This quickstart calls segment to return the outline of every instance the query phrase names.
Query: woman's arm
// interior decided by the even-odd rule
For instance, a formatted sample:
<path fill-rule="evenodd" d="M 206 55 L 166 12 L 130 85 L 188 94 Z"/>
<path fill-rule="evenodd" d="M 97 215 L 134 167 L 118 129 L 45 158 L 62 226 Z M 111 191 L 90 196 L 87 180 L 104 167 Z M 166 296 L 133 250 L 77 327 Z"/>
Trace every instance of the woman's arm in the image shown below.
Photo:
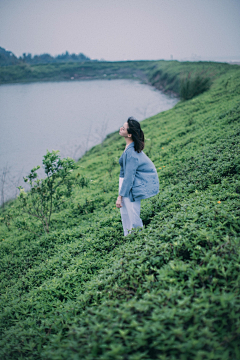
<path fill-rule="evenodd" d="M 127 153 L 126 156 L 126 160 L 124 172 L 124 178 L 119 195 L 124 197 L 128 197 L 131 189 L 132 188 L 136 173 L 137 168 L 139 164 L 138 162 L 138 158 Z"/>

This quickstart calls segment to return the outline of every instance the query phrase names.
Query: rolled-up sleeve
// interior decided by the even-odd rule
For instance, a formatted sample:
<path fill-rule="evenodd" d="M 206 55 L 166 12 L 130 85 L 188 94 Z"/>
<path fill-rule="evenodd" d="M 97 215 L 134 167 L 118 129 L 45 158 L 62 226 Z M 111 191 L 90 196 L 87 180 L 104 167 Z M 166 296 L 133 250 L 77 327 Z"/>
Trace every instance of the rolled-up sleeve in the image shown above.
<path fill-rule="evenodd" d="M 129 197 L 130 190 L 132 189 L 133 184 L 138 166 L 138 158 L 135 157 L 130 154 L 126 154 L 126 162 L 124 174 L 124 178 L 119 195 L 125 197 Z"/>

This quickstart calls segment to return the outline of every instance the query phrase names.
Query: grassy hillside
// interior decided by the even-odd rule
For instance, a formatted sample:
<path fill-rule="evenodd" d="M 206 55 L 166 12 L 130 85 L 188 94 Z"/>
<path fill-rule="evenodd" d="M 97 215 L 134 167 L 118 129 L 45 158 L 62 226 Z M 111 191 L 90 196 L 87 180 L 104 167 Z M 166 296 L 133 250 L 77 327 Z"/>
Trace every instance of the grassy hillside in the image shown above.
<path fill-rule="evenodd" d="M 181 87 L 187 79 L 191 80 L 198 76 L 204 79 L 209 79 L 210 81 L 209 85 L 219 76 L 226 73 L 232 66 L 226 63 L 202 62 L 189 62 L 167 61 L 158 61 L 152 71 L 149 75 L 149 80 L 151 84 L 157 88 L 166 92 L 173 92 L 181 95 Z M 234 66 L 237 68 L 238 65 Z"/>
<path fill-rule="evenodd" d="M 155 359 L 184 360 L 238 360 L 240 356 L 240 255 L 239 250 L 240 186 L 239 127 L 240 113 L 240 68 L 215 64 L 208 70 L 214 73 L 210 90 L 188 101 L 180 102 L 172 109 L 145 120 L 141 123 L 146 136 L 146 152 L 154 162 L 158 171 L 160 183 L 160 194 L 152 198 L 142 201 L 141 215 L 145 225 L 144 231 L 123 237 L 119 211 L 115 206 L 118 189 L 119 158 L 125 146 L 117 132 L 109 135 L 103 144 L 92 148 L 78 163 L 78 169 L 73 172 L 73 177 L 79 173 L 89 180 L 89 186 L 82 189 L 77 185 L 72 197 L 65 202 L 60 212 L 53 215 L 52 229 L 49 234 L 42 233 L 41 224 L 37 222 L 33 225 L 27 215 L 16 215 L 17 200 L 10 204 L 5 212 L 1 212 L 0 243 L 1 273 L 0 359 L 61 360 L 78 359 L 97 360 L 151 360 Z M 189 63 L 188 72 L 194 64 Z"/>

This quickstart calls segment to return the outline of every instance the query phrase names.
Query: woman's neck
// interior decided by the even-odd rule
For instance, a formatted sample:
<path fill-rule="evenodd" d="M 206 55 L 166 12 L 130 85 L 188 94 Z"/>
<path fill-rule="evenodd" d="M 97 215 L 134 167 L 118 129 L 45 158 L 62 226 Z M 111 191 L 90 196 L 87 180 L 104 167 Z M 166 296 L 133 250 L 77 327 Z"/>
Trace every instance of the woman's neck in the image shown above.
<path fill-rule="evenodd" d="M 126 144 L 125 151 L 127 147 L 133 142 L 132 138 L 125 137 L 127 138 L 125 138 Z"/>

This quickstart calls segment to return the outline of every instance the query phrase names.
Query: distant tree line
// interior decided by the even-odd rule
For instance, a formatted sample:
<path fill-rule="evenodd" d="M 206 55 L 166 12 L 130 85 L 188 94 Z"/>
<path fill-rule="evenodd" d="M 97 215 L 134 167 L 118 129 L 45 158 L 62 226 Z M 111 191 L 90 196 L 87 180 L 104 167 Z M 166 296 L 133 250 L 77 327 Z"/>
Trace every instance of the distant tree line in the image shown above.
<path fill-rule="evenodd" d="M 26 63 L 27 64 L 47 64 L 51 63 L 70 62 L 78 62 L 95 61 L 97 60 L 92 60 L 88 57 L 83 54 L 84 53 L 74 54 L 70 54 L 67 50 L 64 54 L 58 55 L 54 57 L 49 54 L 45 53 L 40 55 L 34 55 L 34 56 L 30 53 L 23 53 L 23 55 L 18 58 L 10 51 L 5 50 L 5 49 L 0 47 L 0 66 L 14 65 Z"/>
<path fill-rule="evenodd" d="M 0 47 L 0 65 L 14 65 L 19 64 L 20 61 L 18 59 L 13 53 L 4 49 Z"/>

